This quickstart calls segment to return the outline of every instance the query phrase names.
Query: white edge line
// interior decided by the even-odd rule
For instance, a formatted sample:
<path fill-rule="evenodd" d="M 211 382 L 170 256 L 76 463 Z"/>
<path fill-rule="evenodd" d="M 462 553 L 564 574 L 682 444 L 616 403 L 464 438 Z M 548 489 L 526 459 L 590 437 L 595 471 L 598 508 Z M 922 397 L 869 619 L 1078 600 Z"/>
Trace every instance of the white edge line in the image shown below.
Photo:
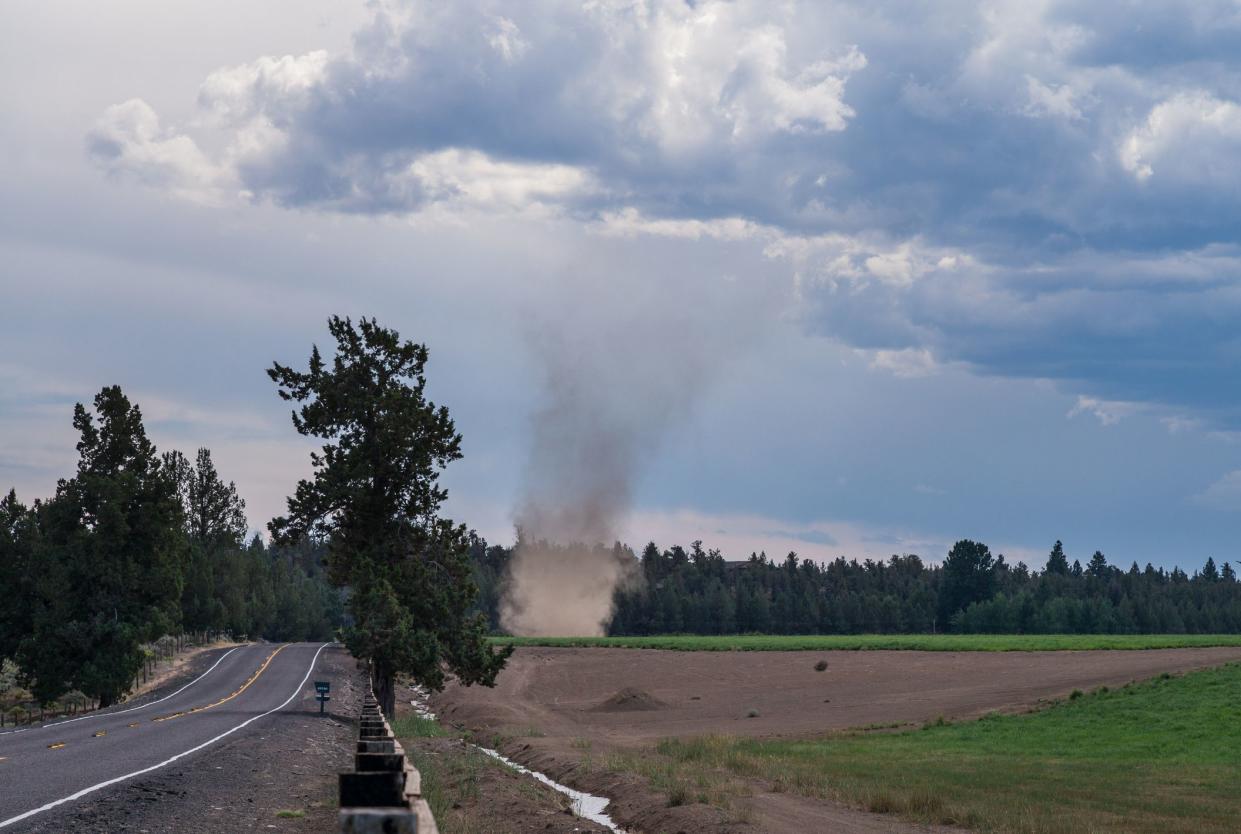
<path fill-rule="evenodd" d="M 174 692 L 161 698 L 128 709 L 105 712 L 95 712 L 87 715 L 41 725 L 37 727 L 31 727 L 8 731 L 0 734 L 5 735 L 39 730 L 84 720 L 114 716 L 140 710 L 167 700 L 181 693 L 210 674 L 226 657 L 242 646 L 237 646 L 224 653 L 212 666 L 200 675 Z"/>
<path fill-rule="evenodd" d="M 282 709 L 301 693 L 312 673 L 320 653 L 330 644 L 325 642 L 316 652 L 304 677 L 290 696 L 281 704 L 259 715 L 254 716 L 207 741 L 173 756 L 160 763 L 90 786 L 66 797 L 54 801 L 6 820 L 0 821 L 1 829 L 56 807 L 79 799 L 89 794 L 118 783 L 162 768 L 213 744 L 256 721 Z"/>

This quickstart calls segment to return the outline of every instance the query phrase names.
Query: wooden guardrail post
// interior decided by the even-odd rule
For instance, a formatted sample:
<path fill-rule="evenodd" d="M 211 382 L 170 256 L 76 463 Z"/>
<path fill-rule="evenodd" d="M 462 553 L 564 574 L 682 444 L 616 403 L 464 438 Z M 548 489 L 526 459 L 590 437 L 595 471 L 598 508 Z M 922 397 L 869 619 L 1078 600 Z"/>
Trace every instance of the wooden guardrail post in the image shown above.
<path fill-rule="evenodd" d="M 368 684 L 360 719 L 354 771 L 339 774 L 339 827 L 341 834 L 439 834 L 428 804 L 421 796 L 420 774 L 407 760 L 403 749 L 395 737 Z"/>

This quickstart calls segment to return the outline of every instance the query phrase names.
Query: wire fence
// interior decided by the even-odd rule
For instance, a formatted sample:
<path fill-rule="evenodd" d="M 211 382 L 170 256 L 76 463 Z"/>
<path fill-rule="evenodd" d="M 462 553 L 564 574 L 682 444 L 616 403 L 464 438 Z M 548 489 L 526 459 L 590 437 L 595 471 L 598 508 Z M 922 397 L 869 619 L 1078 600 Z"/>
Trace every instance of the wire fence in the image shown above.
<path fill-rule="evenodd" d="M 57 719 L 73 717 L 99 708 L 98 699 L 89 697 L 80 691 L 72 691 L 49 703 L 41 703 L 27 690 L 18 685 L 17 668 L 6 662 L 0 677 L 0 729 L 46 723 Z M 168 635 L 141 646 L 143 662 L 131 685 L 128 698 L 143 693 L 143 688 L 160 679 L 161 672 L 166 672 L 175 666 L 177 659 L 186 652 L 223 642 L 235 642 L 231 632 L 201 631 L 175 635 Z"/>

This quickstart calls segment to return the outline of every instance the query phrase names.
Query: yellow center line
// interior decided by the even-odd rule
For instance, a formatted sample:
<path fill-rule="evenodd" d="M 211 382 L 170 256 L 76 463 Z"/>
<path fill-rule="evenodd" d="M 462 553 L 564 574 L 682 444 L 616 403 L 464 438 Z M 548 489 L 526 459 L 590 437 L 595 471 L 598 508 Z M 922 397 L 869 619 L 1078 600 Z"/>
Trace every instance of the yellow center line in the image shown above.
<path fill-rule="evenodd" d="M 67 743 L 61 742 L 57 742 L 47 746 L 48 749 L 53 750 L 59 749 L 65 747 Z"/>
<path fill-rule="evenodd" d="M 106 735 L 106 731 L 101 730 L 94 733 L 93 737 L 97 738 L 102 737 Z"/>
<path fill-rule="evenodd" d="M 271 653 L 256 671 L 241 687 L 231 694 L 213 703 L 203 706 L 152 719 L 153 722 L 161 722 L 190 714 L 208 710 L 221 705 L 237 697 L 250 687 L 266 669 L 277 654 L 290 644 L 284 644 Z"/>

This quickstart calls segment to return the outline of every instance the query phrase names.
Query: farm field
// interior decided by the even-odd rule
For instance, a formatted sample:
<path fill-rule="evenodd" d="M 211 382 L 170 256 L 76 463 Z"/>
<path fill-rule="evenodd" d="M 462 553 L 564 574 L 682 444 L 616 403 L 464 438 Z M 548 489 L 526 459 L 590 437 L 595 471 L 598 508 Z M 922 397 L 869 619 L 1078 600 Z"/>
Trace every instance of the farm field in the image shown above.
<path fill-rule="evenodd" d="M 1126 684 L 1241 661 L 1241 647 L 1185 648 L 1120 651 L 680 651 L 526 646 L 518 649 L 495 689 L 450 687 L 432 704 L 443 720 L 470 729 L 518 760 L 583 789 L 615 798 L 618 818 L 638 830 L 735 831 L 815 830 L 819 820 L 832 819 L 835 831 L 929 830 L 951 821 L 989 830 L 1065 831 L 1046 808 L 1086 807 L 1097 829 L 1104 828 L 1109 797 L 1130 787 L 1143 791 L 1117 808 L 1129 814 L 1151 802 L 1180 808 L 1168 820 L 1192 819 L 1204 831 L 1226 806 L 1224 789 L 1238 774 L 1227 764 L 1211 764 L 1227 746 L 1178 753 L 1176 729 L 1193 722 L 1206 729 L 1237 718 L 1239 708 L 1218 698 L 1241 673 L 1229 666 L 1222 684 L 1198 685 L 1180 698 L 1201 708 L 1167 715 L 1168 728 L 1152 735 L 1140 731 L 1145 718 L 1174 708 Z M 952 787 L 966 797 L 981 775 L 988 775 L 994 797 L 957 802 Z M 1114 728 L 1106 713 L 1134 700 L 1142 708 Z M 1152 685 L 1162 699 L 1172 698 L 1184 683 L 1178 678 Z M 1074 690 L 1089 693 L 1102 687 L 1127 694 L 1073 698 Z M 993 812 L 1005 809 L 1025 827 L 997 823 Z M 1056 738 L 1083 748 L 1074 758 L 1055 745 Z M 1195 803 L 1200 791 L 1216 805 L 1201 815 Z M 889 811 L 912 818 L 909 829 L 896 817 L 867 810 Z M 1035 735 L 1028 751 L 1017 742 L 1026 731 Z M 950 754 L 959 756 L 953 767 L 937 768 Z M 981 732 L 991 746 L 971 749 Z"/>
<path fill-rule="evenodd" d="M 678 651 L 800 651 L 823 650 L 994 651 L 1143 650 L 1179 648 L 1241 647 L 1241 634 L 1195 635 L 1158 634 L 1137 635 L 1133 634 L 912 634 L 887 635 L 867 634 L 863 635 L 736 635 L 728 636 L 666 635 L 643 637 L 494 637 L 492 642 L 520 646 L 655 649 Z"/>
<path fill-rule="evenodd" d="M 958 824 L 977 830 L 1024 832 L 1236 832 L 1241 806 L 1236 787 L 1241 777 L 1241 707 L 1235 694 L 1241 690 L 1241 665 L 1232 665 L 1079 695 L 1032 714 L 996 716 L 955 724 L 936 723 L 898 733 L 848 733 L 817 740 L 794 741 L 713 736 L 663 741 L 637 759 L 621 759 L 642 773 L 677 773 L 682 785 L 718 782 L 722 774 L 769 782 L 793 794 L 842 801 L 927 822 Z"/>

